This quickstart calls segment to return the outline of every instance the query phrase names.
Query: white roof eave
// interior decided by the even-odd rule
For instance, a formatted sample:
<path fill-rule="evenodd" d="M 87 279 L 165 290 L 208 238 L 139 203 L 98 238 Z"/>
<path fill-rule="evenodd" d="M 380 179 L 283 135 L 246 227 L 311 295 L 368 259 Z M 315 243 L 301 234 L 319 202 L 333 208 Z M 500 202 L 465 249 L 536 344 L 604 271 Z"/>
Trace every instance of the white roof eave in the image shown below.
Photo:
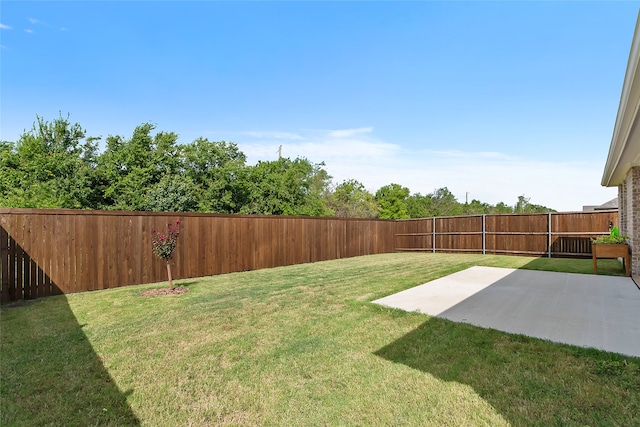
<path fill-rule="evenodd" d="M 640 166 L 640 135 L 637 120 L 640 107 L 640 68 L 638 64 L 640 57 L 640 12 L 634 33 L 624 80 L 620 102 L 610 147 L 602 178 L 601 184 L 608 187 L 617 186 L 623 182 L 629 169 L 633 166 Z"/>

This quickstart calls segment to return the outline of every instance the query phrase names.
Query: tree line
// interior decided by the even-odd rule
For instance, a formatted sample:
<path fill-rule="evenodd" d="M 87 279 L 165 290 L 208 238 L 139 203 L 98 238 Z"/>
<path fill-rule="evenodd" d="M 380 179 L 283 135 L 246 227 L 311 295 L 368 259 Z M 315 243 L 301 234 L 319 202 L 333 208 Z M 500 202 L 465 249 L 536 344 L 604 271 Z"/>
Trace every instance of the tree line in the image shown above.
<path fill-rule="evenodd" d="M 234 143 L 199 138 L 189 144 L 178 144 L 178 134 L 171 132 L 155 131 L 155 124 L 144 123 L 136 127 L 129 138 L 108 135 L 103 152 L 99 152 L 99 138 L 89 137 L 81 125 L 61 116 L 51 122 L 38 117 L 31 130 L 24 132 L 16 142 L 0 141 L 0 207 L 23 208 L 54 208 L 186 212 L 192 211 L 222 213 L 324 216 L 392 219 L 479 214 L 547 212 L 554 210 L 530 202 L 523 194 L 513 206 L 502 203 L 492 205 L 475 200 L 461 204 L 445 186 L 429 194 L 411 193 L 409 189 L 394 183 L 382 187 L 374 193 L 369 192 L 361 182 L 351 178 L 335 185 L 324 168 L 325 163 L 314 163 L 304 158 L 261 161 L 254 165 L 247 165 L 245 156 Z"/>

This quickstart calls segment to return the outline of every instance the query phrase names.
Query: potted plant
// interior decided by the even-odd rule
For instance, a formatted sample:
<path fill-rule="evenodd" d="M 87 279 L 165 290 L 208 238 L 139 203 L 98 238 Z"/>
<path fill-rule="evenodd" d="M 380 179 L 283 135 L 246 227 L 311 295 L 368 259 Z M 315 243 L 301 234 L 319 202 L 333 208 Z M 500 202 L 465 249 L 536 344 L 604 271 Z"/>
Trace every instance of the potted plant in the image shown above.
<path fill-rule="evenodd" d="M 627 243 L 628 236 L 620 235 L 619 228 L 617 227 L 612 227 L 609 235 L 600 236 L 596 238 L 592 239 L 592 254 L 594 269 L 594 274 L 597 274 L 597 258 L 621 258 L 625 267 L 626 275 L 630 276 L 630 267 L 629 246 Z"/>

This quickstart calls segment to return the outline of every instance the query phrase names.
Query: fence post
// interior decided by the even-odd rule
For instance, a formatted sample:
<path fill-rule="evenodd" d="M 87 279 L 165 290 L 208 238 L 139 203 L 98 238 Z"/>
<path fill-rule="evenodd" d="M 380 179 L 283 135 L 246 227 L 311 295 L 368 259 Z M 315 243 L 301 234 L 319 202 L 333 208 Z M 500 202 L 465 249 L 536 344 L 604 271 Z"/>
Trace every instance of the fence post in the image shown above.
<path fill-rule="evenodd" d="M 436 251 L 436 217 L 433 217 L 432 220 L 432 253 L 435 253 Z"/>
<path fill-rule="evenodd" d="M 485 222 L 486 214 L 483 214 L 482 217 L 482 254 L 484 255 L 486 252 L 486 242 L 485 244 L 486 233 Z"/>
<path fill-rule="evenodd" d="M 552 247 L 552 222 L 551 217 L 552 213 L 548 211 L 548 258 L 552 258 L 552 251 L 551 253 Z"/>

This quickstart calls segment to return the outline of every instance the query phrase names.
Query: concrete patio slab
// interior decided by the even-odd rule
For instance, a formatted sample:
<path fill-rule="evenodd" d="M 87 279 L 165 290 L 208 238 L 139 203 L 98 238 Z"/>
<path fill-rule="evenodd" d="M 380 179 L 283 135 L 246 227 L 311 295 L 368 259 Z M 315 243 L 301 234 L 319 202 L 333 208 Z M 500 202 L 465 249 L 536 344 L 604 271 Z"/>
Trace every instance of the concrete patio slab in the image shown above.
<path fill-rule="evenodd" d="M 640 290 L 631 278 L 485 267 L 477 266 L 374 301 L 378 304 L 408 311 L 413 311 L 488 328 L 585 347 L 590 347 L 640 358 Z"/>

